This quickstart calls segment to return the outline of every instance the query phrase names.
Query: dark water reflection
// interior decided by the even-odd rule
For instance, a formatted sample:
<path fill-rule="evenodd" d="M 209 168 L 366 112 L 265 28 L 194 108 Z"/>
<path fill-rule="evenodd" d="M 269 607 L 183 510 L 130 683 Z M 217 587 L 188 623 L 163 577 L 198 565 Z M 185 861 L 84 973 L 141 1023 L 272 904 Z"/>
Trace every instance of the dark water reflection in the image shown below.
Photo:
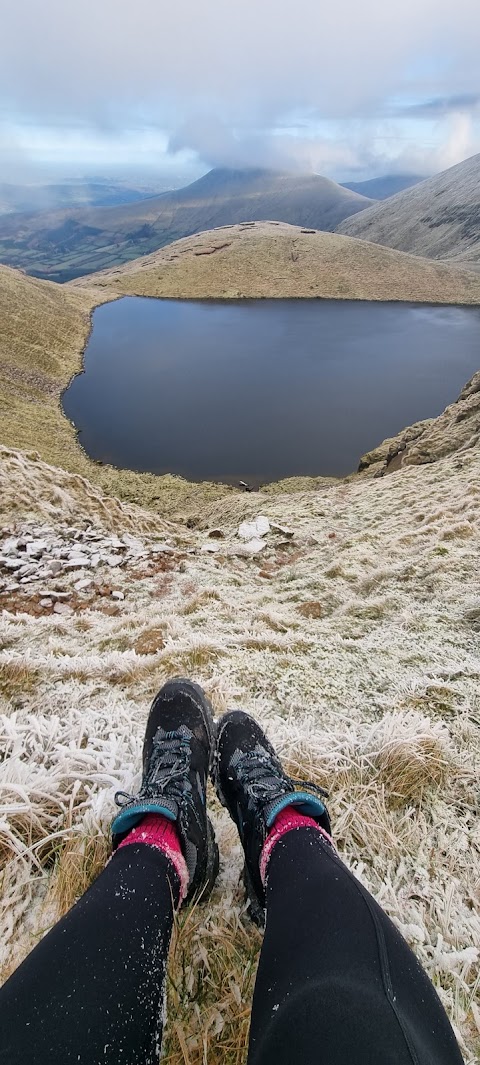
<path fill-rule="evenodd" d="M 64 395 L 64 410 L 78 428 L 80 442 L 91 457 L 133 470 L 177 473 L 194 480 L 248 481 L 256 484 L 293 475 L 345 474 L 356 468 L 361 454 L 409 424 L 440 413 L 480 365 L 480 309 L 308 300 L 279 300 L 200 303 L 126 298 L 95 310 L 93 332 L 85 355 L 85 372 L 76 377 Z"/>

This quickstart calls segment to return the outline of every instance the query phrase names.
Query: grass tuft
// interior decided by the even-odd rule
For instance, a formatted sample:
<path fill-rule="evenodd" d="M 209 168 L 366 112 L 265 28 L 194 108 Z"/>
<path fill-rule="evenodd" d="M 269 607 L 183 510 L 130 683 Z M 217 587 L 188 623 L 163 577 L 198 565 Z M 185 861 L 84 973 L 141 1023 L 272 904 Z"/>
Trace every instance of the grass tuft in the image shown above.
<path fill-rule="evenodd" d="M 40 680 L 40 671 L 36 668 L 24 660 L 21 661 L 11 660 L 6 662 L 0 663 L 0 693 L 7 699 L 15 699 L 17 696 L 31 693 Z"/>
<path fill-rule="evenodd" d="M 385 744 L 377 756 L 376 765 L 379 772 L 379 781 L 385 789 L 389 803 L 393 806 L 420 805 L 426 791 L 432 788 L 440 788 L 446 784 L 451 768 L 451 757 L 443 741 L 429 731 L 407 741 L 395 738 Z"/>
<path fill-rule="evenodd" d="M 61 846 L 58 853 L 53 881 L 52 900 L 57 903 L 59 916 L 64 915 L 84 892 L 103 869 L 111 849 L 110 841 L 106 835 L 99 833 L 72 837 Z"/>

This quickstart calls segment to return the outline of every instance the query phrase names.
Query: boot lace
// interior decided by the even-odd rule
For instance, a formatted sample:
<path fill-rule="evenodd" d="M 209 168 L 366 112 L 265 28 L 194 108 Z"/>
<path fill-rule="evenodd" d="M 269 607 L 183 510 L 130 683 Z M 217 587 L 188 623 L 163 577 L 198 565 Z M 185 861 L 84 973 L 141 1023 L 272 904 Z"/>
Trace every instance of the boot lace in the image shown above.
<path fill-rule="evenodd" d="M 236 760 L 235 768 L 238 778 L 249 798 L 262 806 L 282 795 L 299 788 L 303 790 L 308 789 L 324 797 L 328 797 L 328 792 L 318 785 L 312 782 L 299 780 L 288 776 L 281 771 L 281 775 L 269 756 L 262 748 L 258 748 L 244 753 Z"/>
<path fill-rule="evenodd" d="M 191 784 L 188 778 L 188 773 L 190 765 L 190 738 L 178 731 L 171 731 L 154 737 L 146 775 L 143 781 L 139 794 L 135 796 L 121 790 L 115 794 L 115 803 L 120 807 L 139 800 L 146 801 L 153 799 L 157 799 L 159 794 L 166 795 L 181 802 L 187 792 L 191 791 Z"/>

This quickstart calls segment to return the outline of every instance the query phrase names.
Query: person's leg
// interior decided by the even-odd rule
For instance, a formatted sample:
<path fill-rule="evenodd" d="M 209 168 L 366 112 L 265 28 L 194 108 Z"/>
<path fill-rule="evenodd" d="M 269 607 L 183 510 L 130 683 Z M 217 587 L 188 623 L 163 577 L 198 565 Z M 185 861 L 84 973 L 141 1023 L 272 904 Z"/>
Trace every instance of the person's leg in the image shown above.
<path fill-rule="evenodd" d="M 175 907 L 179 900 L 179 879 L 169 859 L 160 849 L 140 844 L 122 846 L 86 893 L 66 916 L 46 936 L 13 974 L 0 991 L 0 1062 L 7 1065 L 49 1065 L 56 1060 L 61 1065 L 120 1065 L 150 1065 L 156 1062 L 161 1039 L 161 1016 L 166 964 Z"/>
<path fill-rule="evenodd" d="M 410 949 L 383 911 L 338 858 L 330 838 L 330 823 L 324 803 L 303 784 L 301 789 L 286 775 L 274 751 L 256 721 L 239 711 L 225 715 L 218 730 L 215 781 L 220 800 L 226 805 L 239 830 L 245 853 L 245 877 L 251 915 L 260 922 L 266 916 L 266 928 L 257 977 L 251 1020 L 248 1065 L 461 1065 L 462 1060 L 454 1035 L 436 992 Z"/>
<path fill-rule="evenodd" d="M 267 867 L 266 894 L 267 913 L 265 934 L 255 988 L 250 1035 L 249 1065 L 415 1065 L 461 1065 L 462 1060 L 454 1034 L 436 992 L 417 959 L 393 924 L 314 827 L 289 830 L 274 846 Z"/>
<path fill-rule="evenodd" d="M 179 678 L 164 685 L 152 704 L 146 728 L 141 789 L 137 796 L 118 795 L 123 807 L 111 826 L 115 853 L 104 871 L 66 917 L 54 927 L 0 990 L 0 1063 L 6 1065 L 75 1065 L 137 1065 L 150 1065 L 157 1059 L 161 1037 L 161 1008 L 163 1001 L 166 963 L 175 906 L 183 900 L 206 899 L 212 890 L 218 870 L 218 851 L 206 809 L 206 787 L 213 746 L 213 719 L 210 704 L 199 687 Z"/>

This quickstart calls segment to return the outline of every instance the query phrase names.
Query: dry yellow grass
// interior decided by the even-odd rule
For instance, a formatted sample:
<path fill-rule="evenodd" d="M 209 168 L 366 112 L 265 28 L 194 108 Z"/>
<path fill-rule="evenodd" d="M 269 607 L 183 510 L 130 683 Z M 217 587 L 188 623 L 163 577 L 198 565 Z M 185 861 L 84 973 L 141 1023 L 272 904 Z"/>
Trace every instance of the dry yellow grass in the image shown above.
<path fill-rule="evenodd" d="M 114 293 L 191 299 L 218 298 L 317 298 L 468 304 L 480 303 L 480 278 L 473 272 L 395 251 L 369 242 L 320 231 L 306 231 L 286 223 L 258 222 L 244 227 L 240 225 L 211 230 L 178 241 L 150 255 L 116 268 L 74 281 L 68 287 L 76 291 L 93 284 Z"/>

